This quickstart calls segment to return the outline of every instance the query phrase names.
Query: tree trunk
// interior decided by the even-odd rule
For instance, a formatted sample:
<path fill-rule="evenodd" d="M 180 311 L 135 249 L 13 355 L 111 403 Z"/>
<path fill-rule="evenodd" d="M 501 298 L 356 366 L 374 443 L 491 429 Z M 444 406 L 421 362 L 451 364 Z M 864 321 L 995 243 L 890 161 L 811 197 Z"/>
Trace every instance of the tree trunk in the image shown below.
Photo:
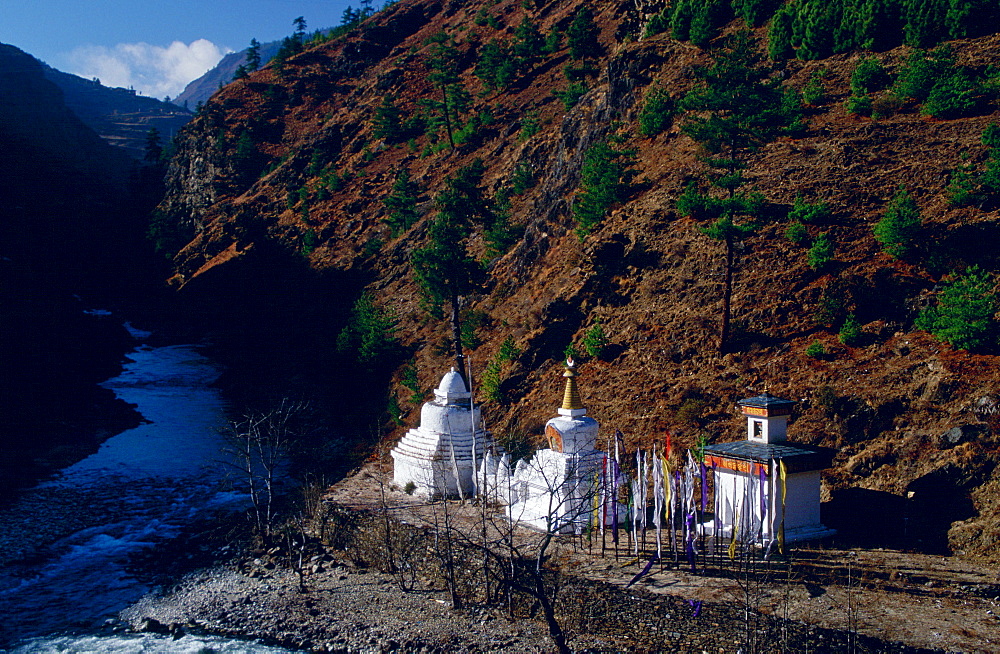
<path fill-rule="evenodd" d="M 539 570 L 535 570 L 535 595 L 541 606 L 544 618 L 548 628 L 550 636 L 557 650 L 561 654 L 570 654 L 571 651 L 566 642 L 565 635 L 555 616 L 554 608 L 548 597 L 542 572 Z"/>
<path fill-rule="evenodd" d="M 720 331 L 719 346 L 719 353 L 725 353 L 729 337 L 731 313 L 731 304 L 733 281 L 734 257 L 734 245 L 732 236 L 727 235 L 725 239 L 726 251 L 722 320 Z"/>
<path fill-rule="evenodd" d="M 454 293 L 451 298 L 451 312 L 450 321 L 451 325 L 456 369 L 466 383 L 466 388 L 469 388 L 467 379 L 465 379 L 465 359 L 462 344 L 461 321 L 461 297 Z"/>

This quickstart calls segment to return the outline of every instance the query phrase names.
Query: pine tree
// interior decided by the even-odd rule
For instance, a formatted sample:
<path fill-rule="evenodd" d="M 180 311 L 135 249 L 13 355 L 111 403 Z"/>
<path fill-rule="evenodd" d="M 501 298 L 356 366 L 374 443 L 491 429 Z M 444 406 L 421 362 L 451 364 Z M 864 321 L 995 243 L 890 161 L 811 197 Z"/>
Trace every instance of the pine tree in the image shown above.
<path fill-rule="evenodd" d="M 576 11 L 567 31 L 567 40 L 570 51 L 570 58 L 576 60 L 601 57 L 602 49 L 598 40 L 600 30 L 594 21 L 593 14 L 589 6 L 584 3 Z"/>
<path fill-rule="evenodd" d="M 495 39 L 491 39 L 480 50 L 478 62 L 473 73 L 480 79 L 487 88 L 496 91 L 505 89 L 513 82 L 517 69 L 516 61 L 506 44 Z"/>
<path fill-rule="evenodd" d="M 937 304 L 924 310 L 917 319 L 915 327 L 931 332 L 936 338 L 956 348 L 974 351 L 997 345 L 997 323 L 994 316 L 1000 308 L 1000 299 L 997 294 L 995 278 L 988 272 L 974 265 L 963 275 L 957 275 L 944 282 L 937 298 Z"/>
<path fill-rule="evenodd" d="M 409 169 L 401 168 L 397 174 L 390 193 L 383 202 L 388 212 L 385 220 L 393 237 L 397 236 L 411 227 L 420 218 L 416 206 L 419 193 L 419 186 L 411 179 Z"/>
<path fill-rule="evenodd" d="M 370 293 L 364 292 L 354 303 L 348 323 L 337 336 L 336 347 L 339 354 L 350 357 L 367 372 L 374 373 L 387 366 L 399 352 L 400 344 L 395 335 L 398 321 L 391 311 L 378 305 Z"/>
<path fill-rule="evenodd" d="M 907 255 L 912 249 L 921 229 L 920 211 L 912 197 L 901 185 L 887 207 L 885 215 L 873 228 L 874 235 L 877 241 L 882 244 L 883 250 L 891 256 L 898 259 Z"/>
<path fill-rule="evenodd" d="M 573 214 L 578 226 L 576 230 L 578 237 L 582 240 L 601 222 L 613 206 L 625 199 L 636 171 L 631 167 L 635 156 L 635 150 L 615 150 L 607 140 L 602 140 L 594 144 L 585 152 L 581 175 L 580 190 L 573 202 Z"/>
<path fill-rule="evenodd" d="M 783 6 L 773 17 L 770 24 L 768 34 L 768 56 L 775 61 L 782 61 L 794 57 L 794 49 L 792 45 L 793 25 L 794 15 L 792 10 Z"/>
<path fill-rule="evenodd" d="M 533 21 L 525 16 L 514 32 L 514 40 L 511 52 L 516 60 L 519 71 L 523 73 L 532 68 L 536 63 L 544 48 L 544 39 Z"/>
<path fill-rule="evenodd" d="M 445 303 L 450 305 L 450 321 L 456 368 L 464 372 L 464 354 L 462 344 L 462 298 L 480 288 L 485 279 L 483 266 L 468 252 L 469 242 L 475 232 L 475 228 L 490 224 L 493 218 L 492 208 L 480 185 L 485 169 L 481 160 L 477 159 L 471 164 L 460 169 L 446 184 L 446 188 L 435 198 L 439 213 L 431 224 L 428 245 L 414 251 L 411 257 L 411 264 L 426 307 L 435 315 L 440 313 Z"/>
<path fill-rule="evenodd" d="M 395 96 L 391 94 L 383 96 L 382 102 L 376 110 L 373 119 L 373 136 L 378 139 L 382 139 L 389 143 L 394 143 L 400 140 L 403 132 L 402 127 L 403 111 L 395 104 Z"/>
<path fill-rule="evenodd" d="M 245 60 L 247 69 L 251 72 L 259 69 L 261 65 L 261 57 L 260 50 L 261 46 L 256 38 L 252 38 L 249 46 L 247 50 Z"/>

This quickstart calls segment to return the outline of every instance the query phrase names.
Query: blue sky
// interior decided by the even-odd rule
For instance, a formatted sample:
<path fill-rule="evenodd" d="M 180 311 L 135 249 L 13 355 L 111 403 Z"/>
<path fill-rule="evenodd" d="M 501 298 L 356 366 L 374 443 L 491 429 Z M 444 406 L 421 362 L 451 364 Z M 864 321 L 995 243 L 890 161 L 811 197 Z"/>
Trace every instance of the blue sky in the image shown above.
<path fill-rule="evenodd" d="M 262 42 L 279 40 L 293 31 L 292 20 L 304 15 L 309 31 L 338 25 L 346 6 L 360 7 L 358 0 L 155 0 L 148 2 L 133 0 L 0 0 L 0 42 L 14 45 L 58 69 L 90 78 L 97 77 L 107 86 L 135 87 L 142 94 L 154 97 L 176 96 L 186 84 L 211 68 L 228 52 L 245 48 L 253 37 Z M 378 0 L 372 6 L 382 6 Z"/>

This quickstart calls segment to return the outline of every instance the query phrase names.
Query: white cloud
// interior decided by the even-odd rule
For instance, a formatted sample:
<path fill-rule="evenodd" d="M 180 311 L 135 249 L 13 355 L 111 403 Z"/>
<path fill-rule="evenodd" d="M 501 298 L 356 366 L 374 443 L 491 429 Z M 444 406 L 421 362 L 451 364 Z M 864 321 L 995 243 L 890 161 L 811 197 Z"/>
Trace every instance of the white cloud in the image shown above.
<path fill-rule="evenodd" d="M 224 50 L 207 40 L 199 39 L 188 45 L 176 40 L 167 47 L 156 46 L 144 43 L 119 44 L 111 48 L 103 46 L 85 46 L 74 49 L 69 55 L 73 73 L 86 78 L 98 78 L 106 86 L 113 87 L 134 88 L 143 95 L 159 98 L 178 95 L 190 81 L 196 79 L 215 66 L 229 50 Z"/>

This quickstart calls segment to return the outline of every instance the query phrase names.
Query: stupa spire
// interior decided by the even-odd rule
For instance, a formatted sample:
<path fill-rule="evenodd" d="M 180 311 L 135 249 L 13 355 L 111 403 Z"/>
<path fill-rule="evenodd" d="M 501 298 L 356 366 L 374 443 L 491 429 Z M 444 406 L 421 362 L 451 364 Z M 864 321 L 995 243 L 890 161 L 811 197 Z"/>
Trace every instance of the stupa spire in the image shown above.
<path fill-rule="evenodd" d="M 568 358 L 566 362 L 566 369 L 563 375 L 566 379 L 562 405 L 558 412 L 562 415 L 569 415 L 571 416 L 584 415 L 586 411 L 581 400 L 576 381 L 576 377 L 575 364 L 572 358 Z"/>

